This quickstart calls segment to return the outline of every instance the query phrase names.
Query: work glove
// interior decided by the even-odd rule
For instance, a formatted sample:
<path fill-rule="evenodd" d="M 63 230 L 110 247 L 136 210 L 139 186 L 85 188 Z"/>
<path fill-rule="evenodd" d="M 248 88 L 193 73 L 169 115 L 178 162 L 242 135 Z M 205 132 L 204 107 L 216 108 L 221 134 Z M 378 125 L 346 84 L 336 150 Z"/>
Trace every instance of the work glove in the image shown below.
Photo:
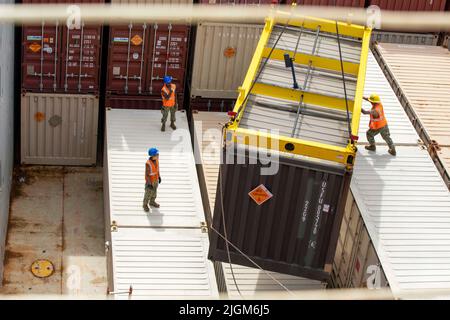
<path fill-rule="evenodd" d="M 160 185 L 161 181 L 161 177 L 158 178 L 158 182 Z"/>

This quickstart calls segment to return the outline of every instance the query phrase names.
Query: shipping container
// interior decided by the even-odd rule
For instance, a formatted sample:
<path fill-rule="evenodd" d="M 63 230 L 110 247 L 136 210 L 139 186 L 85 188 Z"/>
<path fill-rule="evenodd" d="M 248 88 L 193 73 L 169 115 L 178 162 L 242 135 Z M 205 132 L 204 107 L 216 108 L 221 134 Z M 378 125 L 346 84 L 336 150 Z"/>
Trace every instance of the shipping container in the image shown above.
<path fill-rule="evenodd" d="M 25 93 L 21 97 L 21 163 L 26 164 L 57 165 L 96 165 L 99 103 L 98 97 L 91 95 L 53 94 Z"/>
<path fill-rule="evenodd" d="M 80 26 L 70 29 L 66 24 L 53 21 L 42 21 L 41 25 L 24 25 L 22 39 L 22 90 L 26 92 L 37 92 L 44 93 L 48 92 L 94 94 L 98 93 L 101 61 L 102 31 L 102 26 L 85 25 L 82 20 Z M 30 0 L 23 3 L 102 3 L 102 0 L 59 1 L 45 0 Z"/>
<path fill-rule="evenodd" d="M 230 255 L 232 263 L 253 267 L 247 256 L 264 269 L 327 282 L 330 275 L 345 202 L 349 188 L 355 152 L 354 145 L 358 130 L 371 30 L 365 27 L 308 18 L 301 21 L 267 20 L 234 109 L 235 114 L 227 125 L 222 162 L 220 166 L 219 177 L 209 255 L 211 259 L 226 262 Z M 233 245 L 228 251 L 224 238 L 229 240 Z"/>
<path fill-rule="evenodd" d="M 450 111 L 445 110 L 450 103 L 448 92 L 450 92 L 450 51 L 441 47 L 433 46 L 403 45 L 393 44 L 378 44 L 375 48 L 374 52 L 384 71 L 418 133 L 428 149 L 444 179 L 450 189 L 450 172 L 446 171 L 445 161 L 439 158 L 439 147 L 450 147 Z"/>
<path fill-rule="evenodd" d="M 334 288 L 375 288 L 388 287 L 388 283 L 375 249 L 372 242 L 360 211 L 357 205 L 352 193 L 349 193 L 347 199 L 339 237 L 336 250 L 335 259 L 333 263 L 333 268 L 331 282 Z"/>
<path fill-rule="evenodd" d="M 3 22 L 0 26 L 0 125 L 0 288 L 2 285 L 4 261 L 8 222 L 10 203 L 10 193 L 12 185 L 12 175 L 14 156 L 14 137 L 15 133 L 14 122 L 14 58 L 15 54 L 14 45 L 14 26 Z M 2 0 L 0 3 L 5 4 L 9 4 L 12 2 Z"/>
<path fill-rule="evenodd" d="M 380 43 L 387 43 L 410 44 L 425 45 L 436 46 L 438 42 L 439 34 L 432 34 L 410 33 L 393 32 L 381 31 L 373 31 L 371 41 L 373 43 L 377 42 Z"/>
<path fill-rule="evenodd" d="M 108 287 L 111 295 L 116 299 L 154 299 L 161 300 L 218 299 L 219 295 L 215 279 L 214 270 L 212 262 L 207 260 L 206 254 L 208 246 L 208 235 L 199 229 L 144 228 L 120 228 L 116 231 L 111 233 L 111 246 L 109 250 L 109 262 L 108 269 L 111 280 Z"/>
<path fill-rule="evenodd" d="M 235 100 L 233 99 L 221 99 L 199 98 L 194 98 L 190 100 L 190 110 L 195 111 L 208 111 L 223 112 L 230 111 L 234 108 Z"/>
<path fill-rule="evenodd" d="M 397 299 L 423 298 L 423 294 L 450 290 L 448 261 L 450 253 L 450 244 L 447 239 L 450 228 L 450 194 L 426 149 L 418 146 L 399 146 L 396 157 L 390 156 L 386 150 L 379 150 L 375 153 L 359 148 L 351 186 L 352 193 L 370 236 L 393 295 Z"/>
<path fill-rule="evenodd" d="M 409 11 L 444 11 L 446 6 L 446 0 L 416 0 L 412 1 L 396 0 L 370 0 L 369 5 L 376 5 L 384 10 Z"/>
<path fill-rule="evenodd" d="M 237 90 L 239 86 L 243 81 L 262 31 L 263 25 L 218 23 L 205 23 L 198 23 L 196 35 L 192 78 L 191 85 L 191 97 L 213 98 L 226 99 L 236 99 L 238 94 Z"/>
<path fill-rule="evenodd" d="M 108 276 L 109 290 L 116 298 L 161 299 L 218 298 L 218 291 L 214 274 L 213 263 L 207 259 L 208 239 L 205 218 L 190 136 L 186 112 L 177 112 L 177 123 L 178 129 L 171 134 L 160 132 L 160 112 L 155 110 L 128 110 L 112 109 L 106 111 L 106 134 L 104 170 L 105 181 L 104 188 L 106 233 L 105 237 L 108 242 Z M 142 208 L 145 182 L 144 175 L 145 163 L 148 158 L 147 150 L 154 146 L 160 150 L 160 160 L 161 184 L 158 189 L 157 201 L 162 206 L 148 214 Z M 127 293 L 132 286 L 132 295 Z"/>
<path fill-rule="evenodd" d="M 210 225 L 215 202 L 221 151 L 221 140 L 222 128 L 229 118 L 225 112 L 193 112 L 193 123 L 194 149 L 203 201 L 208 222 Z M 225 281 L 225 288 L 229 297 L 234 299 L 239 298 L 238 288 L 243 297 L 250 297 L 256 294 L 269 294 L 285 290 L 272 278 L 274 278 L 290 290 L 294 291 L 301 290 L 316 290 L 323 289 L 325 284 L 319 281 L 277 273 L 236 265 L 232 265 L 233 273 L 228 263 L 220 263 L 220 272 L 217 276 L 218 281 L 222 276 Z M 238 289 L 233 281 L 236 280 Z"/>
<path fill-rule="evenodd" d="M 365 0 L 284 0 L 283 3 L 290 4 L 295 3 L 298 5 L 302 5 L 323 6 L 329 6 L 350 7 L 355 7 L 364 8 L 365 4 Z"/>
<path fill-rule="evenodd" d="M 154 108 L 154 101 L 159 97 L 165 75 L 173 76 L 173 82 L 177 87 L 180 102 L 184 91 L 189 46 L 190 26 L 179 24 L 160 24 L 149 21 L 148 23 L 135 23 L 131 22 L 122 26 L 111 26 L 110 32 L 106 89 L 106 93 L 112 102 L 108 105 L 118 105 L 114 102 L 122 101 L 124 96 L 130 96 L 129 101 L 134 101 L 133 105 Z M 172 4 L 190 4 L 193 0 L 169 1 L 156 1 L 151 0 L 139 2 L 143 4 L 163 3 Z M 111 4 L 121 4 L 136 3 L 135 1 L 125 0 L 113 0 Z M 143 98 L 133 98 L 141 95 Z M 179 108 L 184 108 L 179 102 Z"/>

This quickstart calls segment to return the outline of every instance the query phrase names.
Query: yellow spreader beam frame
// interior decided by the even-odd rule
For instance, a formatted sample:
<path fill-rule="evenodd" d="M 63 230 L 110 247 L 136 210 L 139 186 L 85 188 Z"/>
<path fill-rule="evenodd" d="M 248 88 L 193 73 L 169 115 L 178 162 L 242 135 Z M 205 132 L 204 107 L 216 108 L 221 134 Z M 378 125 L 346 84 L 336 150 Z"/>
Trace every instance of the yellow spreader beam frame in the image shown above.
<path fill-rule="evenodd" d="M 270 59 L 284 60 L 284 54 L 288 52 L 292 58 L 293 52 L 277 49 L 272 50 L 267 44 L 275 24 L 286 24 L 297 27 L 301 27 L 315 31 L 320 27 L 321 32 L 336 34 L 336 22 L 328 20 L 307 17 L 294 20 L 267 18 L 266 22 L 242 86 L 239 89 L 239 94 L 234 109 L 236 116 L 227 124 L 227 142 L 244 143 L 248 145 L 334 162 L 345 165 L 349 169 L 353 166 L 356 149 L 356 142 L 349 139 L 347 147 L 339 147 L 332 145 L 283 136 L 275 135 L 255 130 L 240 128 L 239 123 L 242 117 L 247 103 L 245 99 L 249 92 L 286 100 L 295 101 L 302 99 L 304 103 L 316 105 L 335 110 L 346 110 L 345 99 L 337 98 L 259 83 L 253 84 L 263 58 L 268 58 L 271 51 Z M 343 62 L 345 74 L 356 77 L 356 91 L 354 101 L 348 101 L 349 111 L 352 115 L 351 133 L 354 138 L 358 136 L 362 102 L 365 79 L 371 29 L 361 26 L 338 22 L 340 36 L 344 36 L 362 39 L 361 55 L 359 64 L 347 62 Z M 341 66 L 338 52 L 335 59 L 321 57 L 298 53 L 294 57 L 295 63 L 306 65 L 310 63 L 314 67 L 341 73 Z"/>

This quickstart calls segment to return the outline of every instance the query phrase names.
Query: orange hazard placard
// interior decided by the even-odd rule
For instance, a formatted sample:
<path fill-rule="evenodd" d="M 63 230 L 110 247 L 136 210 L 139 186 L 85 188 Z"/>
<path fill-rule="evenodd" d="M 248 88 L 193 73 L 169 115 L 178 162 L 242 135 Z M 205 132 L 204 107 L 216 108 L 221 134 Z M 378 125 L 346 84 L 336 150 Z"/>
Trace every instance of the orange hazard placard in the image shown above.
<path fill-rule="evenodd" d="M 141 37 L 139 35 L 135 35 L 135 36 L 131 38 L 131 43 L 136 46 L 140 45 L 143 41 Z"/>
<path fill-rule="evenodd" d="M 232 47 L 227 47 L 224 51 L 224 56 L 228 58 L 234 57 L 236 53 L 236 49 Z"/>
<path fill-rule="evenodd" d="M 37 52 L 41 49 L 41 45 L 37 43 L 32 43 L 29 47 L 29 49 L 33 52 Z"/>
<path fill-rule="evenodd" d="M 263 204 L 265 202 L 274 196 L 273 195 L 262 183 L 261 185 L 260 185 L 248 193 L 251 198 L 259 205 Z"/>

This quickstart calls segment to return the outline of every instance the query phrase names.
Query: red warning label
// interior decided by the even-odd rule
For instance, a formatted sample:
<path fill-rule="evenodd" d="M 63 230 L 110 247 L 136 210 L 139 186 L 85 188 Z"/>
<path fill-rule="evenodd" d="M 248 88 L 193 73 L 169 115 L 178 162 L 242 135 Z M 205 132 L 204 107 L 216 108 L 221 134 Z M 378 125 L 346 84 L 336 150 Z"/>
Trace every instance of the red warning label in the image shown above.
<path fill-rule="evenodd" d="M 248 193 L 249 196 L 259 205 L 261 205 L 268 200 L 273 197 L 273 194 L 262 184 L 260 185 Z"/>

